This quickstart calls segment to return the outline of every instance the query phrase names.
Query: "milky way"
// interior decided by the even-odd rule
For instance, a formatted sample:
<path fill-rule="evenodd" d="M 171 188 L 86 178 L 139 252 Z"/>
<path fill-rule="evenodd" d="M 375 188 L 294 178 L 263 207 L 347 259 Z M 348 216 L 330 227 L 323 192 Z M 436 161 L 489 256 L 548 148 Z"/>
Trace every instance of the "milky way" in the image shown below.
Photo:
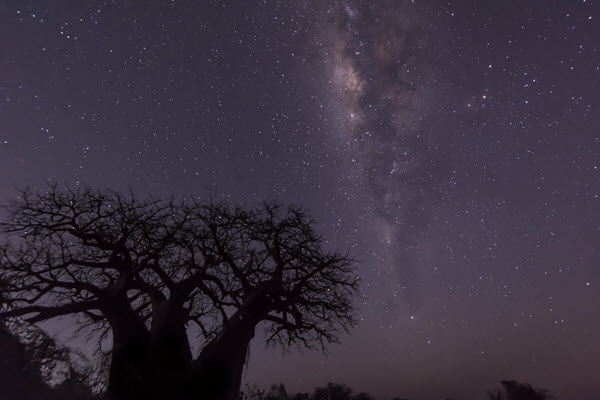
<path fill-rule="evenodd" d="M 340 3 L 337 8 L 328 10 L 323 36 L 324 48 L 322 53 L 327 64 L 326 73 L 330 74 L 334 118 L 342 152 L 356 164 L 357 190 L 364 191 L 365 216 L 374 223 L 379 246 L 377 268 L 397 287 L 406 287 L 403 282 L 414 279 L 420 251 L 419 247 L 433 210 L 440 196 L 440 181 L 444 172 L 435 165 L 439 157 L 436 153 L 435 143 L 425 121 L 430 103 L 426 101 L 430 89 L 427 84 L 435 67 L 427 57 L 426 31 L 419 13 L 397 2 L 384 1 L 375 3 Z"/>
<path fill-rule="evenodd" d="M 349 250 L 357 259 L 365 298 L 357 300 L 360 325 L 326 356 L 312 352 L 281 354 L 277 349 L 265 349 L 258 333 L 244 380 L 262 385 L 283 381 L 290 392 L 305 391 L 334 380 L 379 396 L 428 399 L 448 397 L 480 399 L 502 379 L 514 378 L 551 389 L 559 398 L 597 399 L 597 372 L 600 368 L 600 332 L 598 246 L 600 239 L 600 115 L 597 111 L 600 76 L 598 7 L 595 1 L 534 2 L 362 1 L 155 1 L 142 4 L 120 1 L 64 1 L 50 7 L 41 2 L 9 0 L 0 4 L 0 37 L 4 38 L 0 59 L 0 191 L 4 199 L 15 196 L 15 187 L 56 182 L 81 183 L 160 196 L 217 196 L 250 205 L 266 199 L 304 205 L 315 217 L 328 246 Z M 65 338 L 70 327 L 60 322 L 47 328 Z"/>

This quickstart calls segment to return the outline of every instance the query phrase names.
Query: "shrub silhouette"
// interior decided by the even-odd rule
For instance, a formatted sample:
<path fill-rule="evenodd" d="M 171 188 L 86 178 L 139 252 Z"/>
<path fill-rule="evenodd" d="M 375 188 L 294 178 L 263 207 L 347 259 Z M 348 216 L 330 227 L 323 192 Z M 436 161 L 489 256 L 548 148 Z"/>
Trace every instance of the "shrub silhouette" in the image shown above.
<path fill-rule="evenodd" d="M 77 371 L 70 364 L 69 354 L 67 350 L 56 345 L 53 339 L 40 330 L 18 320 L 13 319 L 0 324 L 0 399 L 23 400 L 91 400 L 93 397 L 91 389 L 87 384 L 84 372 Z M 63 375 L 60 380 L 52 382 L 50 374 L 60 368 Z M 0 280 L 0 301 L 8 284 Z"/>
<path fill-rule="evenodd" d="M 549 400 L 553 398 L 547 390 L 532 387 L 530 384 L 525 383 L 521 383 L 515 380 L 505 380 L 501 382 L 504 390 L 496 389 L 488 392 L 489 400 Z"/>
<path fill-rule="evenodd" d="M 332 383 L 328 383 L 326 387 L 322 388 L 318 388 L 314 391 L 312 396 L 312 400 L 351 400 L 352 389 L 342 384 Z"/>

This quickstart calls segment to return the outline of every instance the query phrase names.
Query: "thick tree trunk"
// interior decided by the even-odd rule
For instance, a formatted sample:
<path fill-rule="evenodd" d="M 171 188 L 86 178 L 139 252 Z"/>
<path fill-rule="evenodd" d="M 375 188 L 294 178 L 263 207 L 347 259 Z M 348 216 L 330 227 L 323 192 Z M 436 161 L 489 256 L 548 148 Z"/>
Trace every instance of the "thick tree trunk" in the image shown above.
<path fill-rule="evenodd" d="M 144 381 L 147 374 L 147 361 L 149 346 L 149 334 L 144 322 L 137 313 L 132 310 L 126 300 L 125 293 L 114 293 L 105 297 L 102 308 L 112 328 L 113 344 L 109 374 L 108 395 L 111 400 L 122 400 L 136 398 L 140 398 L 147 388 Z"/>
<path fill-rule="evenodd" d="M 255 322 L 243 319 L 239 314 L 231 318 L 218 336 L 206 345 L 201 354 L 194 363 L 192 375 L 190 383 L 193 387 L 193 392 L 196 398 L 216 400 L 238 400 L 240 391 L 241 379 L 246 358 L 249 344 L 254 335 Z"/>
<path fill-rule="evenodd" d="M 149 331 L 140 325 L 141 319 L 122 320 L 118 314 L 118 323 L 112 323 L 114 341 L 109 383 L 110 400 L 157 399 L 238 400 L 240 391 L 241 379 L 250 341 L 254 337 L 255 327 L 262 317 L 266 308 L 266 299 L 255 295 L 252 300 L 234 314 L 224 325 L 219 335 L 206 345 L 197 359 L 193 361 L 186 330 L 187 316 L 183 307 L 174 301 L 167 301 L 153 306 L 152 326 Z"/>
<path fill-rule="evenodd" d="M 191 366 L 192 356 L 186 330 L 186 313 L 181 305 L 173 302 L 166 302 L 154 308 L 149 351 L 150 358 L 149 363 L 150 373 L 148 380 L 152 389 L 152 398 L 160 399 L 173 398 L 190 398 L 186 382 Z"/>
<path fill-rule="evenodd" d="M 219 400 L 239 400 L 241 380 L 250 342 L 254 336 L 256 324 L 263 318 L 268 305 L 268 299 L 259 292 L 256 292 L 247 297 L 245 305 L 241 308 L 225 323 L 219 335 L 206 345 L 199 357 L 194 362 L 190 384 L 193 385 L 195 397 L 204 399 Z"/>
<path fill-rule="evenodd" d="M 113 345 L 109 377 L 108 392 L 110 400 L 126 400 L 144 397 L 147 390 L 147 383 L 145 378 L 148 374 L 147 368 L 148 350 L 149 348 L 147 340 L 141 338 L 137 341 L 122 342 L 113 338 Z"/>
<path fill-rule="evenodd" d="M 143 320 L 125 304 L 121 303 L 107 311 L 108 318 L 113 330 L 113 347 L 109 381 L 109 400 L 130 400 L 134 399 L 155 400 L 191 398 L 187 381 L 192 361 L 192 357 L 186 330 L 187 315 L 183 305 L 175 300 L 156 301 L 153 305 L 151 329 L 148 330 Z"/>

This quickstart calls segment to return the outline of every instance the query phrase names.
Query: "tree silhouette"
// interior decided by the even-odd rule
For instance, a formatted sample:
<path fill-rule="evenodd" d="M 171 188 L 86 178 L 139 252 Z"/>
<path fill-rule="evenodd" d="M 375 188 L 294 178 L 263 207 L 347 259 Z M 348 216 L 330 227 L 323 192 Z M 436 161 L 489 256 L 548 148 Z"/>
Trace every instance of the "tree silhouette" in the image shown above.
<path fill-rule="evenodd" d="M 93 397 L 91 388 L 87 385 L 85 371 L 77 371 L 71 364 L 68 350 L 57 345 L 54 340 L 42 331 L 19 320 L 11 319 L 0 324 L 0 379 L 0 398 L 4 399 L 21 400 L 31 399 L 42 400 L 91 400 Z M 3 294 L 6 284 L 0 279 L 0 302 L 3 298 Z M 58 372 L 61 376 L 52 376 Z"/>
<path fill-rule="evenodd" d="M 501 381 L 504 391 L 498 389 L 494 389 L 488 392 L 488 397 L 492 400 L 549 400 L 553 398 L 547 390 L 533 387 L 529 384 L 520 382 L 513 380 L 505 380 Z"/>
<path fill-rule="evenodd" d="M 261 390 L 255 383 L 249 384 L 247 382 L 244 388 L 240 394 L 240 400 L 264 400 L 265 394 L 265 390 Z"/>
<path fill-rule="evenodd" d="M 65 357 L 66 350 L 58 348 L 54 341 L 41 331 L 28 327 L 26 340 L 25 344 L 19 336 L 12 333 L 7 327 L 0 325 L 0 352 L 2 356 L 0 362 L 0 398 L 15 400 L 90 400 L 94 397 L 91 390 L 86 381 L 87 376 L 82 374 L 73 368 Z M 62 375 L 57 382 L 52 382 L 53 375 L 47 376 L 45 375 L 58 372 Z"/>
<path fill-rule="evenodd" d="M 284 385 L 281 382 L 280 384 L 272 385 L 270 389 L 267 393 L 265 397 L 265 400 L 288 400 L 288 395 Z"/>
<path fill-rule="evenodd" d="M 326 387 L 316 388 L 312 396 L 312 400 L 351 400 L 352 389 L 345 385 L 329 382 Z"/>
<path fill-rule="evenodd" d="M 7 239 L 0 249 L 0 277 L 7 282 L 4 317 L 20 316 L 32 323 L 67 315 L 77 315 L 80 326 L 99 336 L 112 334 L 112 343 L 108 390 L 113 399 L 137 398 L 200 397 L 215 399 L 236 399 L 239 395 L 241 377 L 249 344 L 259 323 L 264 323 L 268 344 L 325 349 L 327 344 L 338 341 L 338 334 L 354 325 L 352 299 L 357 294 L 358 279 L 353 270 L 353 260 L 343 253 L 324 250 L 322 238 L 315 233 L 312 220 L 301 209 L 268 204 L 249 210 L 223 203 L 188 201 L 139 200 L 131 193 L 125 195 L 106 190 L 60 188 L 51 185 L 46 191 L 25 190 L 5 208 L 8 216 L 0 226 Z M 188 336 L 197 338 L 201 347 L 199 355 L 193 357 Z"/>

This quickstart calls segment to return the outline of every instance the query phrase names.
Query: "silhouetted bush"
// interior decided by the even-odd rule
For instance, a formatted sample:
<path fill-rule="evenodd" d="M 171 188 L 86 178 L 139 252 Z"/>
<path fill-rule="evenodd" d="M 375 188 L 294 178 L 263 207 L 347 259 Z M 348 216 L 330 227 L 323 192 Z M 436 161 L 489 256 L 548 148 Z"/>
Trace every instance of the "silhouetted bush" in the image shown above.
<path fill-rule="evenodd" d="M 521 383 L 515 380 L 505 380 L 501 382 L 504 390 L 494 389 L 488 392 L 489 400 L 549 400 L 553 398 L 549 392 L 545 389 L 535 388 L 526 383 Z"/>
<path fill-rule="evenodd" d="M 352 389 L 342 384 L 332 383 L 328 383 L 326 387 L 322 388 L 316 388 L 312 396 L 312 400 L 351 400 Z"/>

